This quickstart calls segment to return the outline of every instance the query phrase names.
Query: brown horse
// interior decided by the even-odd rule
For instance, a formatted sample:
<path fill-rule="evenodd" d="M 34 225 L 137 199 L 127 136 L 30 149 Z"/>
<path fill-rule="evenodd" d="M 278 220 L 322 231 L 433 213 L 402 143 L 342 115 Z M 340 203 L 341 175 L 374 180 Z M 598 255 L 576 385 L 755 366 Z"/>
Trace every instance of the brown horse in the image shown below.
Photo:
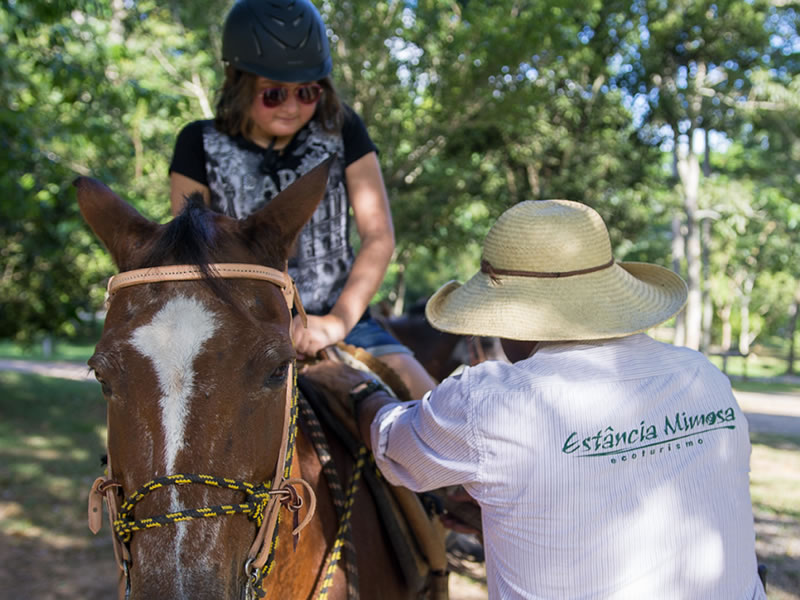
<path fill-rule="evenodd" d="M 341 522 L 320 461 L 306 428 L 296 428 L 295 353 L 289 334 L 294 286 L 285 271 L 294 240 L 322 197 L 327 179 L 327 163 L 310 172 L 246 220 L 239 221 L 208 211 L 199 199 L 192 199 L 182 214 L 164 226 L 147 220 L 104 185 L 87 177 L 76 180 L 80 209 L 88 224 L 105 244 L 122 273 L 109 283 L 109 308 L 102 337 L 90 362 L 108 403 L 108 476 L 95 482 L 90 503 L 90 525 L 97 530 L 101 497 L 106 498 L 114 528 L 115 549 L 121 569 L 120 595 L 132 599 L 209 599 L 353 597 L 346 588 L 355 582 L 340 568 L 329 567 Z M 368 490 L 359 486 L 352 501 L 350 528 L 358 568 L 360 596 L 368 600 L 418 597 L 397 568 Z M 332 437 L 329 446 L 343 486 L 353 478 L 353 459 Z"/>
<path fill-rule="evenodd" d="M 390 316 L 385 313 L 378 316 L 385 326 L 398 340 L 412 351 L 417 359 L 436 380 L 441 381 L 463 365 L 472 366 L 487 360 L 507 360 L 498 338 L 457 335 L 437 330 L 430 325 L 424 314 L 424 303 L 412 307 L 407 314 L 399 316 Z"/>

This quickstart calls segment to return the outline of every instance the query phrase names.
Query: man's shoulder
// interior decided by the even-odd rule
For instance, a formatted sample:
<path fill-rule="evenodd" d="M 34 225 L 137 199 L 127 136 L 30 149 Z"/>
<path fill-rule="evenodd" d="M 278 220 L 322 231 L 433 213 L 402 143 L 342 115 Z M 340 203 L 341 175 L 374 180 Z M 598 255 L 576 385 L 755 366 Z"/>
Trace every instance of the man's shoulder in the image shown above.
<path fill-rule="evenodd" d="M 532 372 L 529 365 L 524 361 L 513 363 L 497 360 L 490 360 L 466 368 L 457 376 L 448 378 L 444 380 L 454 386 L 465 386 L 474 391 L 481 390 L 488 391 L 492 390 L 499 391 L 506 391 L 530 383 L 534 376 L 543 376 L 542 372 L 536 373 Z"/>
<path fill-rule="evenodd" d="M 542 380 L 553 378 L 564 381 L 588 381 L 604 379 L 626 379 L 644 377 L 691 369 L 711 370 L 716 369 L 701 352 L 658 341 L 644 334 L 635 334 L 627 337 L 609 339 L 545 344 L 531 357 L 517 364 L 532 377 Z"/>
<path fill-rule="evenodd" d="M 454 386 L 467 386 L 471 389 L 491 389 L 506 390 L 517 387 L 525 388 L 555 385 L 572 385 L 580 383 L 633 379 L 692 371 L 710 375 L 721 373 L 702 353 L 688 348 L 657 341 L 643 333 L 623 338 L 560 343 L 546 343 L 529 358 L 513 363 L 498 361 L 489 361 L 467 368 L 458 378 L 450 378 Z"/>
<path fill-rule="evenodd" d="M 689 363 L 694 363 L 703 364 L 713 367 L 713 365 L 704 354 L 696 350 L 686 347 L 654 339 L 644 334 L 638 334 L 627 338 L 623 338 L 634 349 L 644 351 L 649 355 L 660 358 L 664 357 L 670 360 L 684 364 Z"/>

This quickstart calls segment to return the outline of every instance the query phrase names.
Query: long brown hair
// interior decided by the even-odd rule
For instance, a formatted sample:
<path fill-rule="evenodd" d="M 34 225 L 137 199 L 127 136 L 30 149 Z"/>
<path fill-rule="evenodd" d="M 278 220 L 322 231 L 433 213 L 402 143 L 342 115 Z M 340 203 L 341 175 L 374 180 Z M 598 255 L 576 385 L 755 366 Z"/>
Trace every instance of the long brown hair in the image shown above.
<path fill-rule="evenodd" d="M 254 124 L 249 115 L 250 108 L 257 88 L 258 76 L 235 68 L 226 64 L 224 82 L 218 93 L 214 123 L 218 131 L 233 137 L 239 135 L 249 137 Z M 318 103 L 313 117 L 326 132 L 333 133 L 340 133 L 344 117 L 344 109 L 331 78 L 326 77 L 316 82 L 323 88 L 323 94 Z"/>

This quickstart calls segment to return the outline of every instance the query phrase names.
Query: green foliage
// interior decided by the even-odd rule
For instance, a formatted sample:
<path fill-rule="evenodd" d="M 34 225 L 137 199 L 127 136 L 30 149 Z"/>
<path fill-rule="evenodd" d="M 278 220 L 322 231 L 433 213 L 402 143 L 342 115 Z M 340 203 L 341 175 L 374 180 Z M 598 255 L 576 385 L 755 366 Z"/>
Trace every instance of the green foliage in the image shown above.
<path fill-rule="evenodd" d="M 323 11 L 333 32 L 335 74 L 345 95 L 363 115 L 379 148 L 398 236 L 398 261 L 412 299 L 430 294 L 443 280 L 473 272 L 478 263 L 479 245 L 491 222 L 512 204 L 528 199 L 567 198 L 591 204 L 609 220 L 616 245 L 639 235 L 646 225 L 648 165 L 657 161 L 657 148 L 639 141 L 619 91 L 607 87 L 610 76 L 605 48 L 581 37 L 582 30 L 601 19 L 599 2 L 458 3 L 429 1 L 410 6 L 395 2 L 366 3 L 357 11 L 355 2 L 323 5 Z"/>
<path fill-rule="evenodd" d="M 710 156 L 714 174 L 702 182 L 699 208 L 712 216 L 709 288 L 717 309 L 740 307 L 744 297 L 753 304 L 753 327 L 767 333 L 785 330 L 798 279 L 800 137 L 795 126 L 800 119 L 800 65 L 790 49 L 797 44 L 797 13 L 790 5 L 724 0 L 637 1 L 515 0 L 488 2 L 321 0 L 318 5 L 329 27 L 335 79 L 342 95 L 363 116 L 378 147 L 397 232 L 398 250 L 380 297 L 405 296 L 408 303 L 428 295 L 447 279 L 467 279 L 479 265 L 481 242 L 493 220 L 511 205 L 529 199 L 568 198 L 596 207 L 608 223 L 616 258 L 671 264 L 672 220 L 683 205 L 672 175 L 670 147 L 694 128 L 724 132 L 725 147 Z M 0 265 L 0 336 L 31 341 L 43 332 L 77 336 L 92 324 L 88 316 L 102 308 L 105 279 L 115 267 L 80 218 L 70 183 L 77 174 L 98 177 L 154 221 L 168 219 L 168 166 L 176 133 L 188 120 L 211 116 L 220 75 L 220 30 L 231 0 L 189 3 L 6 0 L 0 19 L 0 93 L 0 139 L 7 151 L 0 156 Z M 745 281 L 754 283 L 750 294 L 742 295 Z"/>
<path fill-rule="evenodd" d="M 102 331 L 102 322 L 97 322 L 91 334 L 84 337 L 77 338 L 73 336 L 61 338 L 51 338 L 49 347 L 45 348 L 43 344 L 24 344 L 5 339 L 0 339 L 0 358 L 31 361 L 65 361 L 85 364 L 95 351 L 95 347 Z"/>
<path fill-rule="evenodd" d="M 103 280 L 114 271 L 110 260 L 80 219 L 71 183 L 77 175 L 90 175 L 104 181 L 151 219 L 165 220 L 169 206 L 167 167 L 178 124 L 195 116 L 205 94 L 203 80 L 213 84 L 216 61 L 210 54 L 197 52 L 198 47 L 207 46 L 205 36 L 185 33 L 179 20 L 155 2 L 136 3 L 130 11 L 121 3 L 61 2 L 10 3 L 0 15 L 0 39 L 6 51 L 0 59 L 0 90 L 6 102 L 0 110 L 0 141 L 7 150 L 0 158 L 0 186 L 3 190 L 0 241 L 3 271 L 0 287 L 0 336 L 29 341 L 40 331 L 72 336 L 86 329 L 79 315 L 92 314 L 103 305 Z M 195 96 L 187 82 L 199 84 Z"/>

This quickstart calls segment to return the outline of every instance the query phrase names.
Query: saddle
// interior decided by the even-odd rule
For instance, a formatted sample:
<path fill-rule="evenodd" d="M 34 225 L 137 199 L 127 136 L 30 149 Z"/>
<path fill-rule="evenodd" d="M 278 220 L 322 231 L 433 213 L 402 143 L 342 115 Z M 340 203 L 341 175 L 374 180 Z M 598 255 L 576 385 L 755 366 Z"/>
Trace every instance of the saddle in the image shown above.
<path fill-rule="evenodd" d="M 382 477 L 370 455 L 362 477 L 372 495 L 403 575 L 409 585 L 418 592 L 419 597 L 434 600 L 448 600 L 448 576 L 445 544 L 446 532 L 438 517 L 442 509 L 440 503 L 429 500 L 429 496 L 417 494 L 406 488 L 393 486 Z M 306 376 L 300 371 L 298 382 L 301 394 L 319 421 L 334 434 L 355 459 L 363 445 L 354 417 L 342 399 L 329 396 L 320 386 L 315 386 L 312 377 Z M 401 400 L 409 399 L 408 389 L 394 372 L 363 349 L 341 343 L 326 353 L 325 360 L 333 360 L 370 373 L 377 378 Z M 304 419 L 310 416 L 301 411 Z"/>
<path fill-rule="evenodd" d="M 405 384 L 395 371 L 363 349 L 355 346 L 340 343 L 326 354 L 326 359 L 343 362 L 352 367 L 368 372 L 393 392 L 397 399 L 404 402 L 413 399 Z M 432 507 L 437 514 L 446 514 L 450 521 L 461 524 L 474 531 L 480 532 L 482 528 L 481 511 L 475 501 L 465 500 L 466 493 L 461 486 L 452 486 L 431 491 L 421 495 L 421 499 L 426 507 Z M 349 408 L 337 402 L 339 409 L 336 416 L 349 424 L 349 428 L 355 437 L 359 438 L 353 417 L 350 413 Z M 477 338 L 471 338 L 471 345 L 480 345 L 484 340 Z M 452 373 L 458 373 L 459 369 Z"/>

